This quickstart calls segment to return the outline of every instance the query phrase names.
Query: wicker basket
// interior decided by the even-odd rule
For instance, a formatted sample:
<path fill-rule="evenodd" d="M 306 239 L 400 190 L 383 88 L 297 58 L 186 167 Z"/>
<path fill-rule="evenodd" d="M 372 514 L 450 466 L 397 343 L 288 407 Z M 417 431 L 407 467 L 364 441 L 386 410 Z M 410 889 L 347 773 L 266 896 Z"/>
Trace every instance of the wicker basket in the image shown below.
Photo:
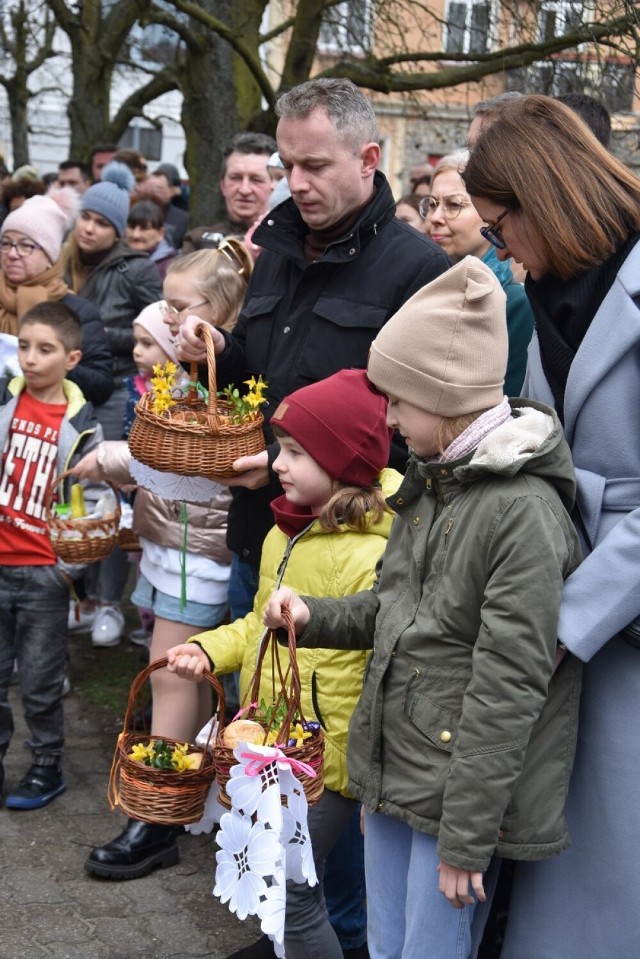
<path fill-rule="evenodd" d="M 321 729 L 299 747 L 286 745 L 291 722 L 297 718 L 301 723 L 305 723 L 301 705 L 301 685 L 296 656 L 296 645 L 293 621 L 288 617 L 288 640 L 289 666 L 285 675 L 282 669 L 279 650 L 280 646 L 275 631 L 270 631 L 261 644 L 256 668 L 248 694 L 250 705 L 243 713 L 243 717 L 259 723 L 265 728 L 265 741 L 268 731 L 264 718 L 257 707 L 262 671 L 267 648 L 270 654 L 273 682 L 273 696 L 276 707 L 282 702 L 286 702 L 286 715 L 276 742 L 284 754 L 312 767 L 316 774 L 314 778 L 304 772 L 298 772 L 297 777 L 303 787 L 308 804 L 315 805 L 321 797 L 324 786 L 323 772 L 324 766 L 324 736 Z M 216 742 L 216 780 L 220 788 L 219 802 L 227 808 L 231 808 L 230 799 L 226 791 L 231 769 L 237 762 L 232 748 L 223 743 L 223 730 L 219 730 Z"/>
<path fill-rule="evenodd" d="M 129 447 L 134 458 L 146 465 L 162 472 L 169 472 L 184 476 L 196 476 L 214 479 L 238 476 L 231 466 L 238 457 L 260 453 L 265 447 L 263 428 L 263 415 L 257 410 L 249 423 L 232 423 L 229 417 L 231 406 L 217 396 L 215 352 L 210 327 L 202 323 L 198 328 L 198 333 L 203 339 L 206 346 L 209 381 L 209 394 L 207 403 L 199 398 L 195 384 L 197 377 L 197 364 L 191 364 L 190 379 L 192 384 L 186 396 L 163 414 L 153 412 L 153 396 L 151 392 L 142 396 L 136 407 L 136 416 L 128 438 Z"/>
<path fill-rule="evenodd" d="M 126 815 L 145 822 L 170 825 L 183 825 L 199 821 L 203 813 L 206 799 L 215 776 L 215 762 L 212 750 L 193 745 L 189 746 L 189 752 L 202 755 L 200 768 L 181 771 L 157 769 L 129 757 L 133 746 L 139 743 L 147 744 L 152 740 L 161 738 L 171 746 L 184 744 L 176 740 L 135 731 L 135 716 L 140 692 L 145 682 L 155 670 L 166 667 L 168 659 L 164 658 L 151 664 L 137 675 L 132 684 L 124 724 L 124 732 L 119 735 L 113 759 L 108 790 L 108 799 L 112 810 L 118 805 Z M 205 669 L 204 676 L 218 697 L 218 716 L 224 717 L 225 702 L 223 689 L 215 676 Z"/>
<path fill-rule="evenodd" d="M 114 495 L 116 507 L 114 511 L 101 518 L 92 519 L 84 517 L 75 517 L 61 518 L 55 511 L 52 502 L 55 491 L 59 484 L 64 484 L 64 480 L 73 475 L 73 470 L 62 473 L 54 479 L 45 498 L 45 518 L 53 551 L 64 561 L 73 564 L 85 564 L 101 560 L 110 554 L 117 540 L 121 513 L 118 493 L 113 484 L 109 483 Z"/>
<path fill-rule="evenodd" d="M 138 537 L 132 528 L 119 526 L 117 540 L 117 544 L 120 549 L 126 552 L 141 552 L 141 545 Z"/>

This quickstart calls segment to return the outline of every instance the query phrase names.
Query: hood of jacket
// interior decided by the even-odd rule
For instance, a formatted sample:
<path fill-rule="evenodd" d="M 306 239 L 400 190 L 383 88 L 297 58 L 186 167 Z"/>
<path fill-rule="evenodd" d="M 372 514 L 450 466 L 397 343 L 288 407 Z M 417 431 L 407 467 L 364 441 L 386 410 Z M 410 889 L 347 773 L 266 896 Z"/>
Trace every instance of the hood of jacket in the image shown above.
<path fill-rule="evenodd" d="M 462 486 L 481 480 L 489 474 L 512 477 L 519 473 L 539 476 L 554 485 L 566 510 L 570 512 L 575 502 L 576 486 L 575 472 L 569 447 L 564 436 L 562 427 L 555 411 L 546 405 L 526 399 L 510 399 L 512 417 L 485 437 L 473 452 L 456 464 L 451 464 L 453 480 Z M 438 476 L 441 464 L 435 461 L 417 461 L 417 469 L 422 477 Z"/>
<path fill-rule="evenodd" d="M 85 407 L 87 406 L 87 402 L 80 388 L 73 382 L 65 379 L 62 383 L 62 387 L 67 403 L 67 418 L 71 420 Z M 7 389 L 12 396 L 17 397 L 26 388 L 26 382 L 24 376 L 20 375 L 11 379 L 7 385 Z"/>

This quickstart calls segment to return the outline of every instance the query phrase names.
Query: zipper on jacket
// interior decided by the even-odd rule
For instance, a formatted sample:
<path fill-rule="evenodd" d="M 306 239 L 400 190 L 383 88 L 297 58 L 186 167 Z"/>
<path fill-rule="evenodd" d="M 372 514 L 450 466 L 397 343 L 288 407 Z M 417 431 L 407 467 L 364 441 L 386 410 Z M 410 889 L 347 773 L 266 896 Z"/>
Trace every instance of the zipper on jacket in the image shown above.
<path fill-rule="evenodd" d="M 317 673 L 314 671 L 311 678 L 311 689 L 312 703 L 317 720 L 325 731 L 326 729 L 326 725 L 319 707 L 317 695 Z"/>
<path fill-rule="evenodd" d="M 450 532 L 454 524 L 453 518 L 449 518 L 444 532 L 444 536 L 445 546 L 447 545 L 447 539 Z"/>
<path fill-rule="evenodd" d="M 63 471 L 68 471 L 73 457 L 76 453 L 85 439 L 95 434 L 96 430 L 94 427 L 80 432 L 71 447 L 63 465 Z"/>

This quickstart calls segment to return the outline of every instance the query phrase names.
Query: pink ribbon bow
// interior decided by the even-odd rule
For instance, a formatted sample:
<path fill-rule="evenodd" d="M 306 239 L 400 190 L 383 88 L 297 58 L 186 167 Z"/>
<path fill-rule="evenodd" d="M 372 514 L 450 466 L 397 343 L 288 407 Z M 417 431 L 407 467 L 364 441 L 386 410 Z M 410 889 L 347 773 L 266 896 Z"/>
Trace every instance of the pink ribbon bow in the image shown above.
<path fill-rule="evenodd" d="M 274 750 L 274 756 L 266 756 L 249 751 L 241 753 L 241 758 L 250 760 L 246 767 L 245 771 L 248 776 L 258 776 L 263 770 L 274 762 L 282 763 L 289 766 L 292 771 L 305 773 L 312 778 L 316 777 L 316 771 L 309 764 L 299 761 L 292 757 L 287 756 L 278 746 L 268 747 Z"/>

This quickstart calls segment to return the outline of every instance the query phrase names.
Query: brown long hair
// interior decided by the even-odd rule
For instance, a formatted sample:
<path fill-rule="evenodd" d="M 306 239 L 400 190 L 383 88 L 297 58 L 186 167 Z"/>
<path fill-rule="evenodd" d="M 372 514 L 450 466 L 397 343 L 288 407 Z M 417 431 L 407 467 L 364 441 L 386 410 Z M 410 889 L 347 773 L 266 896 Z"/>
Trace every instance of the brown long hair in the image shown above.
<path fill-rule="evenodd" d="M 492 123 L 485 126 L 474 146 L 463 176 L 469 194 L 507 208 L 513 215 L 522 217 L 531 240 L 539 249 L 553 274 L 565 280 L 609 258 L 625 241 L 632 232 L 640 230 L 640 180 L 618 160 L 611 155 L 570 108 L 547 96 L 530 94 L 503 105 Z"/>

